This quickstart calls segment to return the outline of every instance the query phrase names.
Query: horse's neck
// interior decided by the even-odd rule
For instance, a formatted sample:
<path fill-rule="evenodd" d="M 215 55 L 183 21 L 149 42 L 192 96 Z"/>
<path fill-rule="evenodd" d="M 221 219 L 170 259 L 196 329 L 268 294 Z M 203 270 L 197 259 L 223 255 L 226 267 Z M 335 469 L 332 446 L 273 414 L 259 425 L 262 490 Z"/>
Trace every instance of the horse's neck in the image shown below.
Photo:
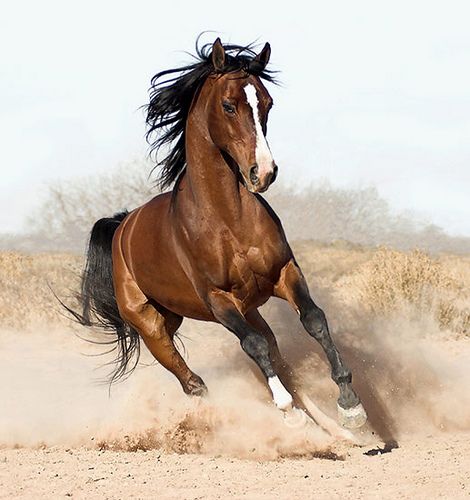
<path fill-rule="evenodd" d="M 221 152 L 213 143 L 207 130 L 195 121 L 196 123 L 188 123 L 186 143 L 186 159 L 187 165 L 185 177 L 196 209 L 204 210 L 217 208 L 217 213 L 235 216 L 241 213 L 242 207 L 241 199 L 242 195 L 241 189 L 245 189 L 238 182 L 237 175 L 226 162 Z"/>

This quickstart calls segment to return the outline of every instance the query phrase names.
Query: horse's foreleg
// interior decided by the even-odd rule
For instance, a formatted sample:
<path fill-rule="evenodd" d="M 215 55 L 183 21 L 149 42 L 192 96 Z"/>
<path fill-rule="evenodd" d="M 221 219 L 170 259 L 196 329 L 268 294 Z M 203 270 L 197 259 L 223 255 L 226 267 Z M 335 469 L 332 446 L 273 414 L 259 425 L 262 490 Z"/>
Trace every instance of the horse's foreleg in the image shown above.
<path fill-rule="evenodd" d="M 245 316 L 247 321 L 260 333 L 264 336 L 268 343 L 271 361 L 277 373 L 282 374 L 282 378 L 288 378 L 291 374 L 291 370 L 281 355 L 274 333 L 264 319 L 257 309 L 250 310 L 252 311 L 247 312 Z"/>
<path fill-rule="evenodd" d="M 311 297 L 305 280 L 300 269 L 292 259 L 282 270 L 280 279 L 275 288 L 275 295 L 286 300 L 298 311 L 302 323 L 307 332 L 319 342 L 326 355 L 331 367 L 332 378 L 339 388 L 338 410 L 340 421 L 347 427 L 358 427 L 364 424 L 366 420 L 366 415 L 359 398 L 352 387 L 352 373 L 344 363 L 331 337 L 324 312 L 314 303 Z"/>
<path fill-rule="evenodd" d="M 224 326 L 238 337 L 242 348 L 245 352 L 258 366 L 264 375 L 267 381 L 273 396 L 273 399 L 277 407 L 283 410 L 291 408 L 293 399 L 280 380 L 275 370 L 271 359 L 270 350 L 270 346 L 268 340 L 251 324 L 247 320 L 237 307 L 236 303 L 229 293 L 218 291 L 212 293 L 209 299 L 209 304 L 215 318 Z"/>

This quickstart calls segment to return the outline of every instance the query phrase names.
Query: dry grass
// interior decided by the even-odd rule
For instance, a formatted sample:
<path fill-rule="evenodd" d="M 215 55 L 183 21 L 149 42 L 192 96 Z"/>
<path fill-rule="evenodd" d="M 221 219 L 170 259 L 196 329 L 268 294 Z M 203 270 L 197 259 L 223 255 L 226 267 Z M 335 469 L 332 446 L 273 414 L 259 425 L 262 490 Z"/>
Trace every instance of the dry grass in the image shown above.
<path fill-rule="evenodd" d="M 420 317 L 433 316 L 442 330 L 457 335 L 468 335 L 470 331 L 470 255 L 464 257 L 449 255 L 433 258 L 420 251 L 404 252 L 383 248 L 375 249 L 367 248 L 341 241 L 328 245 L 307 241 L 293 243 L 293 249 L 315 296 L 332 299 L 332 307 L 353 309 L 368 317 L 385 317 L 408 306 L 407 313 Z M 0 254 L 0 284 L 2 291 L 0 298 L 0 325 L 12 328 L 33 328 L 39 322 L 49 324 L 70 322 L 62 314 L 61 309 L 51 290 L 69 302 L 78 286 L 82 259 L 70 254 L 48 254 L 30 255 L 8 252 Z"/>
<path fill-rule="evenodd" d="M 48 254 L 28 255 L 11 252 L 0 252 L 0 285 L 2 292 L 0 296 L 0 325 L 6 327 L 22 328 L 27 327 L 33 327 L 37 323 L 43 324 L 69 322 L 63 315 L 59 304 L 55 298 L 52 290 L 61 298 L 72 296 L 77 289 L 82 263 L 82 258 L 67 254 Z"/>
<path fill-rule="evenodd" d="M 470 314 L 469 304 L 470 298 L 469 263 L 467 258 L 452 258 L 453 267 L 449 267 L 449 260 L 445 258 L 433 258 L 421 251 L 402 252 L 381 247 L 375 252 L 370 260 L 361 265 L 356 271 L 342 280 L 341 285 L 350 291 L 356 300 L 356 305 L 375 315 L 387 315 L 406 307 L 416 315 L 432 315 L 441 329 L 458 334 L 469 334 Z"/>

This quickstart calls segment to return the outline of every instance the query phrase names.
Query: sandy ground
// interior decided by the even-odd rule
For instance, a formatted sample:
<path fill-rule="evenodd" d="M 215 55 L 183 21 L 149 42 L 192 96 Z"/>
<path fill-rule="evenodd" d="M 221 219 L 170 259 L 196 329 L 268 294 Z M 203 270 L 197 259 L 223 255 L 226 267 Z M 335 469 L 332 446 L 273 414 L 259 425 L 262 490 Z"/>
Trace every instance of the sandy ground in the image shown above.
<path fill-rule="evenodd" d="M 0 452 L 0 498 L 56 498 L 61 497 L 86 498 L 147 498 L 182 499 L 255 498 L 303 499 L 308 498 L 464 498 L 470 497 L 470 434 L 430 436 L 417 440 L 402 441 L 400 448 L 384 455 L 366 456 L 361 448 L 350 450 L 344 460 L 332 460 L 317 458 L 297 460 L 286 459 L 266 462 L 196 455 L 164 454 L 156 450 L 141 452 L 88 451 L 80 449 L 68 450 L 53 448 L 41 450 L 4 450 Z"/>
<path fill-rule="evenodd" d="M 286 427 L 269 401 L 269 395 L 248 368 L 231 343 L 212 359 L 212 366 L 205 369 L 200 361 L 206 356 L 189 356 L 204 377 L 213 395 L 208 407 L 195 406 L 157 365 L 143 368 L 108 397 L 107 388 L 92 383 L 94 358 L 84 357 L 70 350 L 71 345 L 80 346 L 78 338 L 55 346 L 46 354 L 43 334 L 29 336 L 29 350 L 19 345 L 25 356 L 21 371 L 24 378 L 10 381 L 3 397 L 9 408 L 1 417 L 0 498 L 148 498 L 183 499 L 248 498 L 465 498 L 470 496 L 470 427 L 465 419 L 470 413 L 468 406 L 461 408 L 463 417 L 457 415 L 459 407 L 456 393 L 452 393 L 456 407 L 445 405 L 443 417 L 439 412 L 439 400 L 429 407 L 407 402 L 401 410 L 397 404 L 395 418 L 399 448 L 383 454 L 365 454 L 383 446 L 383 442 L 370 428 L 355 434 L 366 444 L 357 446 L 337 442 L 312 424 L 311 434 Z M 327 393 L 335 389 L 323 374 L 322 382 L 328 389 L 324 395 L 320 387 L 318 402 L 334 418 L 334 406 Z M 469 359 L 469 342 L 453 342 L 451 359 Z M 221 375 L 221 364 L 233 346 L 233 358 L 241 361 L 241 369 L 222 368 L 226 375 Z M 211 351 L 220 343 L 220 332 L 213 332 Z M 48 370 L 39 371 L 38 352 L 42 361 L 49 359 Z M 11 369 L 12 363 L 2 357 L 3 366 Z M 201 413 L 199 417 L 188 423 L 187 416 Z M 17 403 L 16 408 L 11 405 L 13 398 Z"/>
<path fill-rule="evenodd" d="M 362 266 L 370 255 L 345 249 L 336 260 L 326 258 L 313 291 L 328 314 L 337 343 L 354 374 L 355 385 L 370 416 L 369 424 L 355 435 L 360 446 L 339 441 L 313 423 L 297 428 L 287 428 L 282 413 L 273 406 L 269 393 L 251 361 L 242 352 L 235 338 L 219 327 L 185 320 L 181 332 L 189 365 L 205 380 L 211 394 L 204 402 L 185 397 L 174 378 L 151 360 L 144 348 L 141 365 L 128 380 L 109 391 L 107 386 L 96 383 L 109 371 L 102 364 L 112 358 L 95 357 L 104 347 L 83 342 L 78 336 L 87 333 L 55 317 L 45 292 L 40 296 L 41 271 L 44 267 L 61 277 L 53 258 L 8 257 L 9 273 L 24 274 L 1 300 L 4 321 L 0 333 L 0 498 L 153 498 L 176 499 L 250 498 L 465 498 L 470 497 L 470 337 L 444 329 L 435 317 L 416 307 L 397 310 L 382 317 L 364 307 L 356 310 L 352 298 L 357 283 L 340 269 L 350 269 L 352 260 Z M 277 334 L 282 352 L 294 369 L 296 385 L 312 397 L 326 414 L 335 419 L 337 390 L 331 380 L 323 354 L 299 326 L 296 314 L 277 301 L 263 310 Z M 400 447 L 388 453 L 374 453 L 390 438 L 396 439 Z M 469 275 L 469 261 L 460 259 L 461 277 Z M 27 289 L 32 298 L 24 301 L 24 309 L 17 306 Z M 39 297 L 40 305 L 29 307 L 34 297 Z M 448 257 L 449 267 L 458 269 Z M 464 296 L 462 307 L 469 306 Z"/>

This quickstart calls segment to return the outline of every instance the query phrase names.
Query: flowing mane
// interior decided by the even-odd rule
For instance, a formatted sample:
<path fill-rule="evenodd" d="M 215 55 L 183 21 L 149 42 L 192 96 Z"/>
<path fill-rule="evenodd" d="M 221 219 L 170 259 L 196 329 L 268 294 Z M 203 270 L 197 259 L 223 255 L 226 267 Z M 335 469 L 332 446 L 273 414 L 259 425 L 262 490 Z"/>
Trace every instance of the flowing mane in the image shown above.
<path fill-rule="evenodd" d="M 253 50 L 253 45 L 243 46 L 228 44 L 224 45 L 226 56 L 223 71 L 216 71 L 212 62 L 212 44 L 206 44 L 200 47 L 196 41 L 196 55 L 191 56 L 197 61 L 185 66 L 159 72 L 152 79 L 149 91 L 150 101 L 146 108 L 146 123 L 148 127 L 146 138 L 150 146 L 150 155 L 154 158 L 155 164 L 152 170 L 161 169 L 156 180 L 160 188 L 169 188 L 184 170 L 186 165 L 185 140 L 185 127 L 190 107 L 194 97 L 208 76 L 214 73 L 224 74 L 243 70 L 248 74 L 255 75 L 269 82 L 276 83 L 273 71 L 267 70 L 253 58 L 257 55 Z M 161 148 L 165 146 L 169 148 L 162 159 L 158 159 L 157 154 Z"/>

